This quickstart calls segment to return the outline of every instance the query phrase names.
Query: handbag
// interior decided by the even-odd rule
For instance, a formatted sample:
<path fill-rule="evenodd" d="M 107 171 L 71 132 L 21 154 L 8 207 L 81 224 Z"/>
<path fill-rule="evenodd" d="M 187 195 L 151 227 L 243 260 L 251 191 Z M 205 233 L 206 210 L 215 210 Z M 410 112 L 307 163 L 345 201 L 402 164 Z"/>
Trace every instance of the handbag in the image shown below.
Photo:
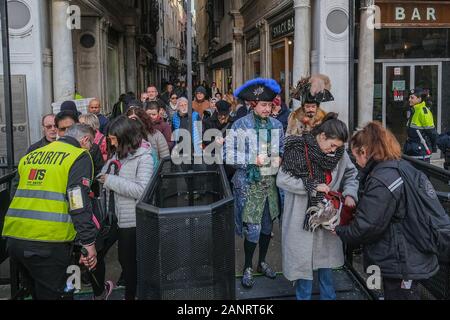
<path fill-rule="evenodd" d="M 322 204 L 320 204 L 316 207 L 309 208 L 306 214 L 306 217 L 304 225 L 305 230 L 309 230 L 313 229 L 313 231 L 320 226 L 321 226 L 327 229 L 334 229 L 334 227 L 338 225 L 343 226 L 349 225 L 354 219 L 356 212 L 356 208 L 352 208 L 345 205 L 345 199 L 341 192 L 331 192 L 326 195 Z M 309 151 L 308 146 L 305 142 L 305 155 L 310 177 L 313 178 L 313 172 L 311 163 L 309 157 Z M 310 196 L 308 193 L 309 201 L 310 203 Z"/>
<path fill-rule="evenodd" d="M 112 228 L 117 224 L 117 218 L 115 212 L 115 207 L 114 192 L 109 190 L 109 198 L 108 195 L 108 191 L 102 186 L 100 194 L 100 197 L 94 198 L 93 201 L 94 222 L 99 230 L 96 243 L 99 251 L 103 244 L 108 237 Z M 112 175 L 118 175 L 120 171 L 121 167 L 121 163 L 117 160 L 112 160 L 109 164 L 107 170 L 105 174 Z"/>

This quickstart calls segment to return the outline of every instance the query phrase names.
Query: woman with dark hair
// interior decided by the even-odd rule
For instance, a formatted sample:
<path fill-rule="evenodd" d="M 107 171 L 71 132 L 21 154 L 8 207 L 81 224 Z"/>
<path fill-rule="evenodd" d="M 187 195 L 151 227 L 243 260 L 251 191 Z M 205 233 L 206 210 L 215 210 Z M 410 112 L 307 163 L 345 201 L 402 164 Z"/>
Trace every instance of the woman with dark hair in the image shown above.
<path fill-rule="evenodd" d="M 137 278 L 136 245 L 136 203 L 141 197 L 153 174 L 154 166 L 151 151 L 147 148 L 141 147 L 143 137 L 138 123 L 129 119 L 125 116 L 121 116 L 115 120 L 111 124 L 108 137 L 113 153 L 112 159 L 108 161 L 102 171 L 103 175 L 99 179 L 106 189 L 114 193 L 114 201 L 115 213 L 117 217 L 119 230 L 118 238 L 119 246 L 119 261 L 122 267 L 126 287 L 125 300 L 134 300 L 136 296 Z M 119 163 L 120 170 L 118 175 L 106 174 L 111 162 Z"/>
<path fill-rule="evenodd" d="M 351 140 L 351 150 L 359 166 L 363 168 L 360 177 L 362 191 L 362 196 L 358 205 L 355 219 L 349 226 L 338 226 L 335 231 L 342 241 L 351 245 L 364 245 L 364 267 L 375 266 L 380 267 L 383 283 L 385 300 L 420 300 L 420 295 L 416 292 L 417 281 L 428 279 L 435 275 L 439 269 L 438 259 L 435 254 L 428 252 L 422 252 L 415 244 L 422 241 L 423 237 L 419 228 L 410 228 L 412 223 L 416 226 L 421 224 L 421 219 L 416 216 L 425 213 L 408 210 L 406 191 L 406 186 L 409 182 L 403 180 L 400 171 L 417 172 L 410 164 L 401 159 L 402 155 L 401 146 L 392 133 L 383 127 L 381 123 L 374 122 L 369 124 L 362 130 L 356 133 Z M 421 193 L 430 201 L 437 201 L 436 194 L 430 182 L 422 174 L 420 189 L 416 192 Z"/>
<path fill-rule="evenodd" d="M 312 131 L 301 136 L 291 136 L 286 139 L 283 163 L 277 179 L 277 185 L 285 192 L 285 199 L 282 226 L 282 248 L 283 270 L 285 276 L 288 280 L 296 282 L 297 300 L 310 300 L 312 295 L 313 277 L 313 271 L 318 271 L 320 286 L 321 300 L 336 300 L 336 295 L 332 275 L 332 269 L 344 266 L 343 246 L 341 240 L 322 228 L 312 228 L 311 222 L 314 217 L 309 211 L 320 203 L 330 191 L 341 192 L 345 200 L 345 204 L 350 207 L 355 207 L 357 199 L 358 185 L 357 178 L 357 170 L 346 153 L 344 145 L 349 136 L 347 126 L 341 121 L 337 119 L 337 114 L 331 112 L 324 120 L 322 124 Z"/>
<path fill-rule="evenodd" d="M 153 123 L 151 119 L 145 111 L 144 109 L 140 108 L 132 107 L 127 111 L 127 115 L 130 119 L 134 120 L 138 119 L 142 122 L 147 133 L 146 137 L 143 139 L 149 142 L 156 152 L 158 159 L 162 159 L 170 157 L 170 152 L 168 144 L 164 136 L 161 132 L 154 128 Z"/>

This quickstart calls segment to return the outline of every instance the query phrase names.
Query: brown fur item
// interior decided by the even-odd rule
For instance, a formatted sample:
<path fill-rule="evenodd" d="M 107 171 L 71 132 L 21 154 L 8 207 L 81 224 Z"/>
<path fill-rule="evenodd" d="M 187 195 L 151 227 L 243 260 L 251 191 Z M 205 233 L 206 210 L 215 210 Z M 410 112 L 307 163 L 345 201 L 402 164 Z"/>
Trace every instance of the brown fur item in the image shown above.
<path fill-rule="evenodd" d="M 297 135 L 299 136 L 306 132 L 310 132 L 312 129 L 318 125 L 320 125 L 327 114 L 324 110 L 319 107 L 316 116 L 312 119 L 308 118 L 305 113 L 303 107 L 302 107 L 291 113 L 288 123 L 288 127 L 286 133 L 287 136 Z"/>

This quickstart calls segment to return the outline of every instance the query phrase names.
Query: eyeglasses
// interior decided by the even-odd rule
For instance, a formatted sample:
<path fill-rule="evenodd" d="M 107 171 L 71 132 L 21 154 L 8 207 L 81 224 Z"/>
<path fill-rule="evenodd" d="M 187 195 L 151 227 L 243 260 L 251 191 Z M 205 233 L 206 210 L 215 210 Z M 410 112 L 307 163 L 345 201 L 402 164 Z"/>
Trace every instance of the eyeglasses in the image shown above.
<path fill-rule="evenodd" d="M 47 130 L 56 129 L 58 129 L 56 125 L 48 125 L 44 126 Z"/>

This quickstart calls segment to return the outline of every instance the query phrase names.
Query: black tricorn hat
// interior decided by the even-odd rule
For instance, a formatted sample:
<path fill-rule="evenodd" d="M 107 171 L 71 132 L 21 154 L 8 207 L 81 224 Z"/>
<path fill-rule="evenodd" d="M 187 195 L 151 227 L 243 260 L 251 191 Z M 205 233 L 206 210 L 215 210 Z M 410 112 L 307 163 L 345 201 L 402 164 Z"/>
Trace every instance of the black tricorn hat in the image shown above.
<path fill-rule="evenodd" d="M 257 78 L 247 82 L 235 91 L 234 95 L 238 98 L 247 101 L 265 101 L 272 102 L 281 91 L 281 87 L 276 81 L 272 79 Z"/>

